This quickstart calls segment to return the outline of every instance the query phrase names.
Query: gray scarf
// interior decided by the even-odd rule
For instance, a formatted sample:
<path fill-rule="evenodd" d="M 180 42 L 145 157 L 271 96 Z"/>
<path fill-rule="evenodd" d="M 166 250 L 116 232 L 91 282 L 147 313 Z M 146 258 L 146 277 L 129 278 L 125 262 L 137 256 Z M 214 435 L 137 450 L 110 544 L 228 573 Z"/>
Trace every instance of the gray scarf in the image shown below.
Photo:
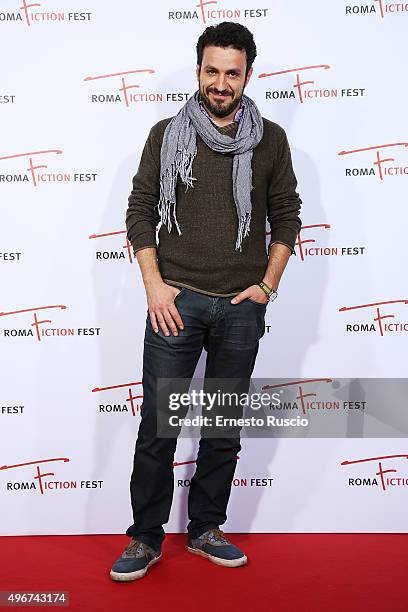
<path fill-rule="evenodd" d="M 253 149 L 260 141 L 263 135 L 263 122 L 261 114 L 252 99 L 244 94 L 242 100 L 244 107 L 235 139 L 220 133 L 200 108 L 199 93 L 197 90 L 169 123 L 165 130 L 161 149 L 160 194 L 158 209 L 162 223 L 166 225 L 169 233 L 172 226 L 171 211 L 180 236 L 181 232 L 176 216 L 176 188 L 178 176 L 187 187 L 193 187 L 192 165 L 197 152 L 196 139 L 197 133 L 210 148 L 218 153 L 234 155 L 232 172 L 233 194 L 239 222 L 237 239 L 235 249 L 241 251 L 242 239 L 249 234 L 252 207 L 250 195 L 252 188 L 252 171 L 251 164 Z"/>

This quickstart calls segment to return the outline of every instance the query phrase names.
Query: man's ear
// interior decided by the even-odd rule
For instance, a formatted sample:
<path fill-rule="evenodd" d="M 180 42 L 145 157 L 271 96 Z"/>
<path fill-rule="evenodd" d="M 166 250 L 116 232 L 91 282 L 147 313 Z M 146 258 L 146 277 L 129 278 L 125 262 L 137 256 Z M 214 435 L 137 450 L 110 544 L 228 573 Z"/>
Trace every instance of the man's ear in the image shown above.
<path fill-rule="evenodd" d="M 199 81 L 200 69 L 201 68 L 200 65 L 197 64 L 196 67 L 196 76 L 198 81 Z"/>
<path fill-rule="evenodd" d="M 245 86 L 247 85 L 250 79 L 253 72 L 253 67 L 251 67 L 248 72 L 246 77 Z"/>

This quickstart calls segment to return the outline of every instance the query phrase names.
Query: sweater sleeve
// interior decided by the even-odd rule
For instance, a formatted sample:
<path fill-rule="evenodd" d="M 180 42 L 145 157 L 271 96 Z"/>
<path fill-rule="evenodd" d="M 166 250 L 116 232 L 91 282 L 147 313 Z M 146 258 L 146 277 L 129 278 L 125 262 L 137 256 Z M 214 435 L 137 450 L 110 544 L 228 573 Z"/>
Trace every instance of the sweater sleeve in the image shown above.
<path fill-rule="evenodd" d="M 150 132 L 142 152 L 138 169 L 132 181 L 133 185 L 128 201 L 128 207 L 126 213 L 126 219 L 127 237 L 133 248 L 133 253 L 144 248 L 157 246 L 156 235 L 156 228 L 159 222 L 160 218 L 157 208 L 159 200 L 160 188 L 160 145 L 155 136 L 153 127 Z"/>
<path fill-rule="evenodd" d="M 294 248 L 297 236 L 301 227 L 301 221 L 299 214 L 302 202 L 296 190 L 297 184 L 297 180 L 293 170 L 290 149 L 287 137 L 285 132 L 281 127 L 282 131 L 281 138 L 278 145 L 271 179 L 268 190 L 268 209 L 267 218 L 270 225 L 271 233 L 270 241 L 268 247 L 268 252 L 273 243 L 277 242 L 282 243 L 288 246 L 293 254 L 295 253 Z"/>

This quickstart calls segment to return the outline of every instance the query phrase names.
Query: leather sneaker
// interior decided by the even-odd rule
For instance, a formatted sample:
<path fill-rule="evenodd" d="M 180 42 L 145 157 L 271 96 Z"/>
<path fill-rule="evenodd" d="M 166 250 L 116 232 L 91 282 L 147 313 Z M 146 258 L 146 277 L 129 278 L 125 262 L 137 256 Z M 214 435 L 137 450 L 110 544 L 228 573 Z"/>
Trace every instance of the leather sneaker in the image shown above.
<path fill-rule="evenodd" d="M 226 567 L 237 567 L 247 564 L 247 557 L 240 549 L 228 541 L 224 533 L 218 528 L 207 531 L 196 539 L 189 538 L 187 548 L 189 552 L 205 557 L 214 563 Z"/>
<path fill-rule="evenodd" d="M 110 577 L 115 581 L 131 581 L 143 578 L 146 574 L 150 566 L 160 560 L 161 556 L 161 551 L 156 551 L 146 544 L 136 539 L 132 538 L 119 559 L 114 564 L 110 572 Z"/>

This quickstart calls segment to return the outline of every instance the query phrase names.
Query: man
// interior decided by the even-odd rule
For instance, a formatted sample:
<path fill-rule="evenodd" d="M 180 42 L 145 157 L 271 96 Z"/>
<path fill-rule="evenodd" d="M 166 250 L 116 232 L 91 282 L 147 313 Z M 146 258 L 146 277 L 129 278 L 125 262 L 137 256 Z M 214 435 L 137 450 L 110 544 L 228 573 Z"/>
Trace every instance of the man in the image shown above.
<path fill-rule="evenodd" d="M 173 495 L 173 462 L 177 439 L 157 436 L 157 382 L 159 378 L 191 380 L 203 348 L 207 351 L 205 379 L 221 378 L 249 380 L 254 367 L 260 339 L 263 335 L 266 306 L 276 295 L 280 279 L 294 246 L 301 224 L 299 213 L 301 201 L 296 191 L 297 182 L 292 167 L 290 151 L 285 132 L 279 125 L 261 117 L 255 103 L 243 93 L 252 75 L 256 49 L 252 34 L 241 24 L 225 22 L 206 29 L 197 42 L 197 76 L 199 89 L 187 102 L 175 117 L 159 121 L 150 131 L 133 184 L 126 216 L 127 234 L 135 252 L 142 275 L 148 303 L 143 359 L 143 405 L 130 486 L 134 523 L 125 531 L 132 539 L 112 568 L 110 575 L 113 580 L 128 581 L 143 577 L 151 565 L 160 559 L 164 532 L 163 525 L 168 521 Z M 226 511 L 240 445 L 239 436 L 222 438 L 202 437 L 188 497 L 188 550 L 222 566 L 236 567 L 246 564 L 247 556 L 229 541 L 219 527 L 227 518 Z M 272 227 L 267 251 L 265 242 L 266 218 Z M 158 247 L 156 241 L 156 227 L 161 222 Z"/>

